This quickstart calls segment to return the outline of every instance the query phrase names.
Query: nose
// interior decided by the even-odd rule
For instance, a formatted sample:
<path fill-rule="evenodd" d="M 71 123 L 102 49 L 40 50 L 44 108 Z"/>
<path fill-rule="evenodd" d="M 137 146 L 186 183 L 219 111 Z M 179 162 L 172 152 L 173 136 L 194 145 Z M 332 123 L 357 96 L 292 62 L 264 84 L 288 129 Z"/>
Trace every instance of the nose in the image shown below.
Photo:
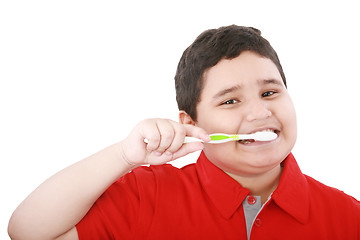
<path fill-rule="evenodd" d="M 263 120 L 268 118 L 272 116 L 272 112 L 268 109 L 267 104 L 262 101 L 263 100 L 257 99 L 255 100 L 250 101 L 252 102 L 248 102 L 246 112 L 246 117 L 247 121 Z"/>

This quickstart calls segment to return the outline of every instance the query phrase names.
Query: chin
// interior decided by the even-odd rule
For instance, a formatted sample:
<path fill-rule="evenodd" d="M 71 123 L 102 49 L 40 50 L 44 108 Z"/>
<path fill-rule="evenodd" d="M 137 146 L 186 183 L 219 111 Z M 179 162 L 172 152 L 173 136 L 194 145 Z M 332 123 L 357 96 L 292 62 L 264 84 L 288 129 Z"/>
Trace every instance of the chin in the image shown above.
<path fill-rule="evenodd" d="M 235 146 L 235 148 L 229 144 L 221 144 L 217 145 L 214 145 L 204 148 L 204 151 L 208 159 L 217 166 L 226 172 L 229 172 L 235 174 L 258 174 L 272 169 L 281 163 L 289 154 L 292 148 L 291 146 L 276 147 L 266 148 L 259 148 L 256 146 L 252 146 L 252 148 L 244 149 L 243 147 Z"/>

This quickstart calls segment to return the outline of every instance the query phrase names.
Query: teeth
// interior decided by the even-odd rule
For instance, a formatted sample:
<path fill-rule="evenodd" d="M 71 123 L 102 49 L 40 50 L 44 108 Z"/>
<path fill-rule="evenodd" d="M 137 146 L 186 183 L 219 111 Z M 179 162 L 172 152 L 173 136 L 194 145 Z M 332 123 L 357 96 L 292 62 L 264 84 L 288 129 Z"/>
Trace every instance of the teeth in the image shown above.
<path fill-rule="evenodd" d="M 260 131 L 258 131 L 253 133 L 251 133 L 256 135 L 256 138 L 254 135 L 254 139 L 250 138 L 250 135 L 248 139 L 239 140 L 239 143 L 244 144 L 248 144 L 252 143 L 256 141 L 268 141 L 273 140 L 275 139 L 277 134 L 276 131 L 277 130 L 269 129 L 265 129 Z M 265 132 L 271 133 L 269 132 L 273 133 L 269 136 L 269 134 L 265 135 L 264 134 Z M 273 134 L 275 133 L 276 135 Z M 260 133 L 264 133 L 262 134 Z"/>
<path fill-rule="evenodd" d="M 247 144 L 255 142 L 255 140 L 251 139 L 247 139 L 243 140 L 239 140 L 239 142 L 243 144 Z"/>
<path fill-rule="evenodd" d="M 264 132 L 269 132 L 276 133 L 276 130 L 270 129 L 266 129 L 264 130 L 255 132 L 253 133 Z"/>
<path fill-rule="evenodd" d="M 274 130 L 270 129 L 267 129 L 263 130 L 258 132 L 276 132 Z"/>

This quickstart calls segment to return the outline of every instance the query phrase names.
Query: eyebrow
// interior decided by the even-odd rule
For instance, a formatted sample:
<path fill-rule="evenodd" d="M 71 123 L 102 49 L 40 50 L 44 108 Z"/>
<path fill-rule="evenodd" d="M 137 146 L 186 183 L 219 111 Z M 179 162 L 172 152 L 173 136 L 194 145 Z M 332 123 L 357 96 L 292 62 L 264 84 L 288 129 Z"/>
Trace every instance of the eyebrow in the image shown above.
<path fill-rule="evenodd" d="M 223 96 L 229 93 L 231 93 L 239 90 L 240 88 L 241 90 L 241 86 L 239 85 L 235 85 L 235 86 L 228 88 L 222 90 L 216 93 L 213 97 L 213 99 L 215 99 Z"/>
<path fill-rule="evenodd" d="M 282 81 L 281 81 L 277 79 L 266 79 L 264 80 L 260 80 L 258 81 L 261 86 L 261 84 L 265 85 L 269 84 L 273 84 L 281 86 L 284 86 Z"/>
<path fill-rule="evenodd" d="M 235 85 L 235 86 L 228 88 L 222 90 L 216 93 L 213 97 L 213 99 L 215 99 L 223 96 L 229 93 L 232 93 L 237 91 L 241 89 L 242 87 L 239 85 Z M 268 85 L 272 84 L 282 86 L 284 86 L 282 81 L 275 79 L 267 79 L 263 80 L 259 80 L 258 83 L 261 85 Z"/>

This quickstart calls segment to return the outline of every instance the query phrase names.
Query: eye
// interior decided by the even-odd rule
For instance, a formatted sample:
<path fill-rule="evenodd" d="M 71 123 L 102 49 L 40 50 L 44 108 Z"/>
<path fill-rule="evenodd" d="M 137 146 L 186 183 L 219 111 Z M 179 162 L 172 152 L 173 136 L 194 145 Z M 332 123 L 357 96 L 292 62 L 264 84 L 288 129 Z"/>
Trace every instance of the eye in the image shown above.
<path fill-rule="evenodd" d="M 267 91 L 263 93 L 262 96 L 263 97 L 269 97 L 277 93 L 274 91 Z"/>
<path fill-rule="evenodd" d="M 228 100 L 222 103 L 221 105 L 230 105 L 238 103 L 240 101 L 233 99 L 229 99 L 231 100 Z"/>

